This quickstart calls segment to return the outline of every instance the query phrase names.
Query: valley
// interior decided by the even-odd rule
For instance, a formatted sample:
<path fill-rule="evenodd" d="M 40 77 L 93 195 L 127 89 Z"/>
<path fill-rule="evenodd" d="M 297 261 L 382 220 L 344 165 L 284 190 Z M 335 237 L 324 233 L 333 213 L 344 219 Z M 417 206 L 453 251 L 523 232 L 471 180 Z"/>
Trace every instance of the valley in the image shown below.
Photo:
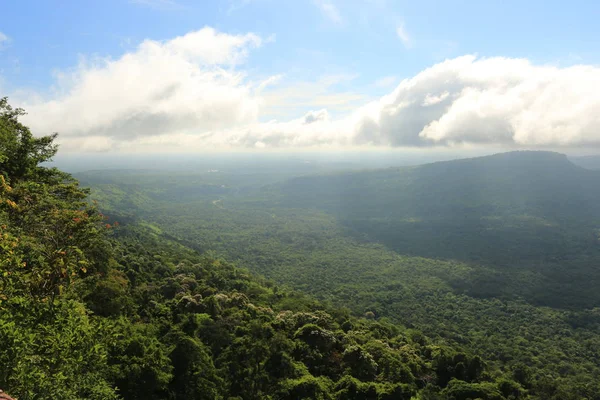
<path fill-rule="evenodd" d="M 79 174 L 78 179 L 92 187 L 92 197 L 106 205 L 106 213 L 124 214 L 145 221 L 186 246 L 224 258 L 293 289 L 302 291 L 359 316 L 368 313 L 411 329 L 417 329 L 436 340 L 476 352 L 503 370 L 522 362 L 572 388 L 583 375 L 590 377 L 598 375 L 600 314 L 596 311 L 600 300 L 597 289 L 600 278 L 600 245 L 598 238 L 600 174 L 576 166 L 560 154 L 520 152 L 413 167 L 305 175 L 267 184 L 249 179 L 240 173 L 174 175 L 167 186 L 161 185 L 160 174 L 110 171 Z"/>

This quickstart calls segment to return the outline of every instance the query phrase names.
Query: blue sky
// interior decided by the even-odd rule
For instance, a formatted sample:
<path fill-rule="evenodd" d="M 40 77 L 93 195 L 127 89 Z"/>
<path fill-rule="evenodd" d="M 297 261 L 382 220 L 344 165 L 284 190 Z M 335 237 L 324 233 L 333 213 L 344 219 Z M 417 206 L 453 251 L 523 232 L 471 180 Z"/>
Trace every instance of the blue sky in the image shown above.
<path fill-rule="evenodd" d="M 534 66 L 545 67 L 551 66 L 564 71 L 575 65 L 596 67 L 600 63 L 599 34 L 600 1 L 456 1 L 316 0 L 294 1 L 249 0 L 198 1 L 178 0 L 36 1 L 21 0 L 5 2 L 0 23 L 0 91 L 36 109 L 40 98 L 47 103 L 77 91 L 77 84 L 64 84 L 64 76 L 81 73 L 82 61 L 96 65 L 103 60 L 118 60 L 127 54 L 135 54 L 141 42 L 148 39 L 162 43 L 206 27 L 231 36 L 241 36 L 253 33 L 261 39 L 260 45 L 245 49 L 244 61 L 220 67 L 243 74 L 245 82 L 260 82 L 276 76 L 277 83 L 260 96 L 267 97 L 267 106 L 261 105 L 252 124 L 273 120 L 291 121 L 311 111 L 327 110 L 327 118 L 336 119 L 345 118 L 363 106 L 393 92 L 402 79 L 410 79 L 445 60 L 475 54 L 478 60 L 500 57 L 513 60 L 524 59 Z M 389 138 L 378 143 L 374 138 L 368 143 L 395 145 Z M 312 102 L 311 89 L 320 98 Z M 287 104 L 280 105 L 289 92 Z M 579 96 L 582 90 L 575 90 L 573 96 Z M 449 92 L 441 87 L 438 94 Z M 436 93 L 422 93 L 434 98 Z"/>

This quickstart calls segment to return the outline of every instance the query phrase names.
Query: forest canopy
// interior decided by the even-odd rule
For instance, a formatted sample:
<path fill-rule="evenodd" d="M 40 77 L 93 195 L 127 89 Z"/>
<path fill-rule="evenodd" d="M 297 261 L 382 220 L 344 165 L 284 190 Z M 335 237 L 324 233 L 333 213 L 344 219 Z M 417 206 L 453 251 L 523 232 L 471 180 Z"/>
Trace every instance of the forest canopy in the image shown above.
<path fill-rule="evenodd" d="M 236 266 L 167 230 L 131 215 L 123 215 L 107 204 L 104 215 L 73 176 L 42 164 L 56 155 L 55 135 L 36 137 L 19 120 L 24 110 L 12 109 L 5 98 L 0 103 L 0 377 L 0 388 L 19 400 L 48 399 L 408 399 L 598 399 L 598 359 L 589 359 L 578 367 L 561 358 L 562 375 L 551 366 L 497 358 L 520 349 L 521 336 L 535 340 L 536 330 L 514 332 L 516 341 L 497 343 L 497 357 L 490 357 L 474 340 L 450 341 L 437 334 L 434 338 L 393 318 L 394 310 L 386 310 L 380 298 L 365 307 L 361 299 L 349 309 L 327 303 L 251 273 L 238 255 Z M 266 271 L 290 268 L 287 262 L 280 264 L 273 255 L 283 250 L 278 247 L 266 248 L 262 259 Z M 417 306 L 427 310 L 440 306 L 432 297 L 446 295 L 431 285 Z M 366 277 L 356 272 L 354 286 L 358 298 L 364 298 L 360 290 L 371 290 Z M 597 357 L 598 336 L 590 335 L 584 340 L 589 352 Z M 507 313 L 502 302 L 490 302 L 488 313 Z M 592 316 L 581 314 L 574 326 L 593 325 Z M 240 248 L 255 251 L 256 241 Z M 575 327 L 562 333 L 567 337 L 578 332 Z M 221 241 L 236 240 L 235 236 L 224 235 Z M 344 248 L 346 239 L 334 238 Z M 480 306 L 471 304 L 465 299 L 465 308 Z M 417 283 L 407 276 L 406 285 Z M 336 261 L 322 258 L 323 265 Z M 507 322 L 506 329 L 517 329 Z"/>

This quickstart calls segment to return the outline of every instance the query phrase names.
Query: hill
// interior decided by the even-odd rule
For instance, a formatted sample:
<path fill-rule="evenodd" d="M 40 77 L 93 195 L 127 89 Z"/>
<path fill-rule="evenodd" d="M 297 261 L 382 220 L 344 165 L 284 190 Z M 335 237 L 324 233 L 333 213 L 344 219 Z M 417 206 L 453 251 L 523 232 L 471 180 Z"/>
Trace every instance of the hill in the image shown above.
<path fill-rule="evenodd" d="M 600 218 L 598 201 L 600 173 L 583 169 L 572 164 L 565 155 L 548 152 L 511 152 L 491 156 L 435 163 L 415 167 L 343 173 L 327 175 L 298 177 L 278 186 L 287 204 L 325 209 L 343 217 L 350 215 L 367 215 L 371 217 L 444 219 L 481 218 L 491 216 L 531 215 L 536 217 L 575 223 Z"/>
<path fill-rule="evenodd" d="M 360 239 L 383 244 L 397 253 L 431 258 L 456 260 L 492 267 L 495 275 L 470 284 L 456 283 L 462 288 L 482 296 L 498 295 L 505 281 L 497 276 L 528 272 L 545 288 L 547 295 L 542 298 L 520 291 L 515 293 L 535 302 L 556 306 L 598 306 L 600 301 L 594 289 L 600 282 L 600 271 L 591 260 L 600 260 L 600 173 L 575 166 L 562 154 L 546 152 L 513 152 L 484 157 L 436 163 L 415 167 L 299 177 L 269 188 L 282 206 L 321 210 L 334 216 Z M 538 293 L 545 291 L 540 287 Z"/>

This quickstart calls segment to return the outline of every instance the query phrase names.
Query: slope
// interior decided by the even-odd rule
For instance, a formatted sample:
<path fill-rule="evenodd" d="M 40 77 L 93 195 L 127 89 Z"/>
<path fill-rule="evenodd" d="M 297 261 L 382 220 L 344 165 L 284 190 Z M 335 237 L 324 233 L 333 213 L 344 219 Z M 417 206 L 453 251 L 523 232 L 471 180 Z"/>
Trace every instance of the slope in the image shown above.
<path fill-rule="evenodd" d="M 438 256 L 422 257 L 416 252 L 403 254 L 389 244 L 383 245 L 371 235 L 350 224 L 352 220 L 339 212 L 338 206 L 368 198 L 366 186 L 375 181 L 378 189 L 385 187 L 371 178 L 360 180 L 361 186 L 352 194 L 339 195 L 349 184 L 339 184 L 333 196 L 331 181 L 320 186 L 325 199 L 336 206 L 327 209 L 317 196 L 311 203 L 288 197 L 282 189 L 296 181 L 238 192 L 233 186 L 230 194 L 200 194 L 179 198 L 178 191 L 194 187 L 196 178 L 177 176 L 178 187 L 172 187 L 166 197 L 149 195 L 149 201 L 136 216 L 172 238 L 201 251 L 211 250 L 251 270 L 340 306 L 348 307 L 355 316 L 365 314 L 421 330 L 434 339 L 478 354 L 501 372 L 528 365 L 537 385 L 531 394 L 540 398 L 551 398 L 561 391 L 559 398 L 569 398 L 564 390 L 572 391 L 574 398 L 589 396 L 589 382 L 599 380 L 600 322 L 594 306 L 598 300 L 594 272 L 597 263 L 592 252 L 552 261 L 550 257 L 533 258 L 535 263 L 511 257 L 520 264 L 506 263 L 507 243 L 514 243 L 512 235 L 526 239 L 527 230 L 547 231 L 547 224 L 538 217 L 514 215 L 509 212 L 482 221 L 489 224 L 496 221 L 497 229 L 490 234 L 497 241 L 485 243 L 466 241 L 460 230 L 469 231 L 470 227 L 446 222 L 446 237 L 459 236 L 449 258 L 440 257 L 426 232 L 416 235 L 415 245 Z M 391 175 L 397 180 L 416 167 L 297 178 L 301 181 L 344 178 L 354 180 L 363 175 Z M 548 230 L 553 236 L 558 232 L 575 244 L 580 243 L 580 226 L 563 219 L 559 229 Z M 158 174 L 138 180 L 140 192 L 150 193 L 166 186 Z M 483 245 L 489 246 L 490 254 L 483 253 L 489 262 L 474 261 L 473 252 Z M 110 200 L 110 187 L 92 184 L 94 192 Z M 418 184 L 433 187 L 424 180 L 433 178 L 445 169 L 435 164 L 422 167 L 438 169 Z M 361 221 L 371 222 L 370 210 L 354 207 Z M 528 244 L 528 250 L 539 256 L 540 248 L 547 245 L 542 237 L 536 246 Z M 561 156 L 550 155 L 561 168 L 572 168 Z M 569 243 L 558 242 L 557 255 L 570 250 Z M 121 183 L 118 174 L 113 174 L 111 185 L 119 187 Z M 398 196 L 396 189 L 390 189 L 385 196 Z M 374 200 L 396 205 L 383 196 Z M 493 173 L 510 181 L 511 175 Z M 408 230 L 418 220 L 414 218 L 409 221 Z M 425 221 L 428 216 L 425 209 L 421 217 Z"/>
<path fill-rule="evenodd" d="M 432 258 L 457 260 L 489 266 L 501 274 L 529 271 L 539 275 L 550 292 L 546 298 L 535 301 L 554 306 L 598 306 L 600 301 L 594 289 L 600 282 L 600 269 L 596 267 L 600 258 L 600 173 L 575 166 L 562 154 L 545 152 L 513 152 L 478 158 L 436 163 L 410 168 L 380 170 L 296 178 L 270 188 L 281 206 L 318 209 L 334 216 L 363 240 L 381 243 L 398 253 Z M 486 287 L 481 294 L 492 288 Z"/>

